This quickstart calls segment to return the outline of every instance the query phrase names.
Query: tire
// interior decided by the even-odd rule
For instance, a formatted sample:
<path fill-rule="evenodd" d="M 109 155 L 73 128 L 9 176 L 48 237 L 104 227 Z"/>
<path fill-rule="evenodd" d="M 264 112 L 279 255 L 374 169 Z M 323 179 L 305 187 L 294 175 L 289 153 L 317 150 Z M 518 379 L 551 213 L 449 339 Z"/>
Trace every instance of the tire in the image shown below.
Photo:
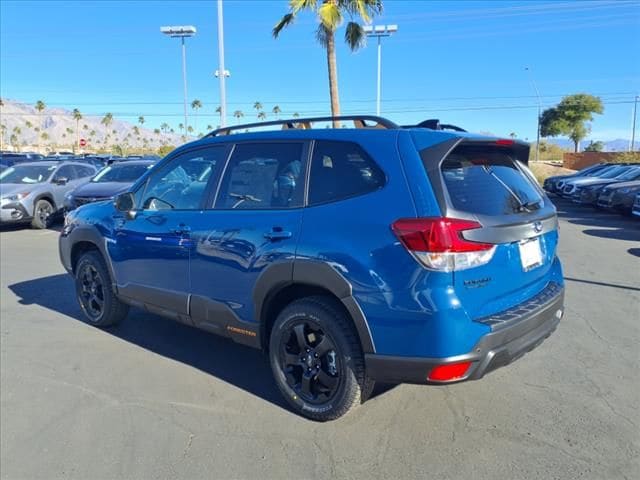
<path fill-rule="evenodd" d="M 101 255 L 96 251 L 91 251 L 82 255 L 77 264 L 75 271 L 75 277 L 76 295 L 81 308 L 89 323 L 98 327 L 108 327 L 116 324 L 125 318 L 128 313 L 129 307 L 118 299 L 114 293 L 110 277 Z"/>
<path fill-rule="evenodd" d="M 54 208 L 52 204 L 48 200 L 44 199 L 40 199 L 35 203 L 34 208 L 32 223 L 31 224 L 34 229 L 46 229 L 50 224 L 50 222 L 54 214 Z"/>
<path fill-rule="evenodd" d="M 366 376 L 363 353 L 353 324 L 330 297 L 315 296 L 296 300 L 283 309 L 276 319 L 270 335 L 269 350 L 270 363 L 276 384 L 287 401 L 295 411 L 303 416 L 316 421 L 327 421 L 339 418 L 367 399 L 373 389 L 374 382 Z"/>

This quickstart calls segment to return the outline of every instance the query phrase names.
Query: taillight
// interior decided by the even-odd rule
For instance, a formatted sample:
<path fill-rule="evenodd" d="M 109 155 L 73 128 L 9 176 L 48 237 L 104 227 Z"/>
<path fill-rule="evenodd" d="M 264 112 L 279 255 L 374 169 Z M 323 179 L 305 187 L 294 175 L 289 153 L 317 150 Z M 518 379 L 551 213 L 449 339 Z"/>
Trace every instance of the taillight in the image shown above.
<path fill-rule="evenodd" d="M 427 379 L 431 381 L 442 382 L 454 380 L 464 377 L 472 363 L 470 362 L 462 362 L 453 364 L 441 365 L 434 367 L 430 372 Z"/>
<path fill-rule="evenodd" d="M 495 245 L 470 241 L 463 237 L 462 232 L 483 227 L 479 223 L 467 220 L 443 217 L 430 217 L 428 218 L 400 219 L 392 224 L 392 229 L 401 242 L 421 264 L 430 269 L 441 271 L 450 271 L 466 269 L 486 264 L 490 261 L 495 251 Z"/>

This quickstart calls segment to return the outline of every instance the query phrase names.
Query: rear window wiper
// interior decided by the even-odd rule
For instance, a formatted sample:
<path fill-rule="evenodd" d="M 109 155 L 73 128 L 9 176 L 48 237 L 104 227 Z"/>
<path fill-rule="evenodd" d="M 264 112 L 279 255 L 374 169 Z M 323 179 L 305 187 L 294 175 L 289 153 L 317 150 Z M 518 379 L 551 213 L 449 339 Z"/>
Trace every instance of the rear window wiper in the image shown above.
<path fill-rule="evenodd" d="M 524 202 L 503 180 L 498 177 L 490 166 L 486 164 L 482 165 L 482 167 L 485 171 L 500 183 L 518 203 L 517 211 L 518 213 L 525 212 L 531 212 L 533 207 L 540 202 L 531 202 L 533 201 Z"/>

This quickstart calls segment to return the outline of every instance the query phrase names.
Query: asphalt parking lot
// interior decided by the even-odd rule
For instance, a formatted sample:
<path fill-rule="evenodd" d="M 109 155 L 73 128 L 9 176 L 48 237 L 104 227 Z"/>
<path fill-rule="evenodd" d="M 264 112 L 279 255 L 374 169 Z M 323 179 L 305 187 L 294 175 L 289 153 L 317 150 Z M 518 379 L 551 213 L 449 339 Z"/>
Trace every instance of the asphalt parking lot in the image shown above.
<path fill-rule="evenodd" d="M 125 323 L 106 332 L 84 324 L 74 297 L 71 278 L 64 273 L 57 256 L 57 232 L 10 229 L 1 230 L 0 350 L 1 478 L 137 478 L 421 478 L 596 479 L 639 478 L 640 467 L 640 221 L 558 202 L 561 224 L 560 252 L 567 282 L 566 314 L 557 331 L 542 345 L 511 366 L 496 371 L 480 381 L 446 387 L 399 386 L 378 388 L 375 397 L 346 418 L 327 424 L 312 423 L 288 411 L 275 388 L 267 362 L 258 352 L 212 335 L 134 310 Z"/>

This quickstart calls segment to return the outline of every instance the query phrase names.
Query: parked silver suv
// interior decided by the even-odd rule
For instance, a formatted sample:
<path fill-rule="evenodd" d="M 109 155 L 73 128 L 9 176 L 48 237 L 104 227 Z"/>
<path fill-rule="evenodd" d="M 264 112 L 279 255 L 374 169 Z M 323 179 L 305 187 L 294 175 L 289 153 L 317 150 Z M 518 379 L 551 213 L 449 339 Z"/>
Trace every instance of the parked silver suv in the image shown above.
<path fill-rule="evenodd" d="M 54 215 L 62 209 L 64 197 L 67 193 L 88 180 L 97 173 L 95 167 L 86 163 L 68 162 L 41 161 L 37 162 L 18 164 L 8 168 L 0 173 L 0 224 L 31 222 L 32 227 L 40 229 L 46 228 Z"/>

